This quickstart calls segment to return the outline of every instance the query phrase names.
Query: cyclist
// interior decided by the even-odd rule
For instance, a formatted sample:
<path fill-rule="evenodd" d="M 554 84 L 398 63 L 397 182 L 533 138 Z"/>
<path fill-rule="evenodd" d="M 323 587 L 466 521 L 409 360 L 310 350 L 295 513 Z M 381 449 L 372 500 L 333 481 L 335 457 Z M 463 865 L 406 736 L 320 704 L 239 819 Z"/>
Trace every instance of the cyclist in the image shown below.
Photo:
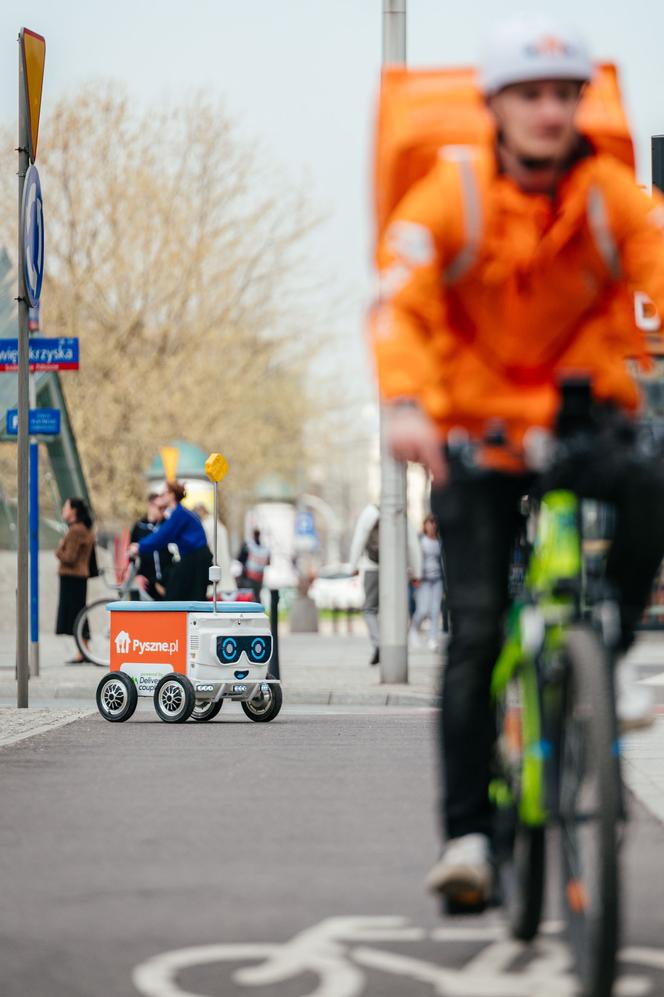
<path fill-rule="evenodd" d="M 409 191 L 395 211 L 377 252 L 382 292 L 372 316 L 371 332 L 382 398 L 386 406 L 390 446 L 395 457 L 427 464 L 435 479 L 432 506 L 441 526 L 452 628 L 445 669 L 440 734 L 444 796 L 441 804 L 446 847 L 427 879 L 430 890 L 457 901 L 472 892 L 486 901 L 493 890 L 490 843 L 492 817 L 488 791 L 494 728 L 490 699 L 490 673 L 501 644 L 511 551 L 519 522 L 519 501 L 529 485 L 522 463 L 509 457 L 534 430 L 555 427 L 561 374 L 584 372 L 591 379 L 597 426 L 596 458 L 576 470 L 571 485 L 581 494 L 613 502 L 618 518 L 606 572 L 618 590 L 622 617 L 621 651 L 627 650 L 664 551 L 664 476 L 659 467 L 636 457 L 631 419 L 639 404 L 638 390 L 625 362 L 625 335 L 612 318 L 611 303 L 627 289 L 644 291 L 664 315 L 664 205 L 641 192 L 627 166 L 595 149 L 575 128 L 577 104 L 594 69 L 583 39 L 546 18 L 524 18 L 502 26 L 487 44 L 481 69 L 482 88 L 496 128 L 494 147 L 443 154 L 429 174 Z M 497 420 L 508 447 L 483 449 L 487 473 L 463 477 L 446 458 L 450 432 L 483 442 Z M 629 680 L 617 672 L 618 713 L 624 724 L 645 725 L 653 719 L 648 691 Z"/>

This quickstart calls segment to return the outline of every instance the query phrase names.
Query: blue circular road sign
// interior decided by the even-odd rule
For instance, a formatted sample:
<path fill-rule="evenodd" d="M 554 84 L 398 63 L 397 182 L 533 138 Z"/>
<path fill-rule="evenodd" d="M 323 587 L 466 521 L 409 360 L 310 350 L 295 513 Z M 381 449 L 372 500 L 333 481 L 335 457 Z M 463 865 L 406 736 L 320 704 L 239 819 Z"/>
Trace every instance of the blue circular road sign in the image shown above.
<path fill-rule="evenodd" d="M 34 308 L 38 304 L 41 292 L 44 267 L 44 230 L 43 207 L 40 180 L 36 166 L 31 165 L 26 174 L 23 193 L 22 219 L 23 271 L 29 305 Z"/>

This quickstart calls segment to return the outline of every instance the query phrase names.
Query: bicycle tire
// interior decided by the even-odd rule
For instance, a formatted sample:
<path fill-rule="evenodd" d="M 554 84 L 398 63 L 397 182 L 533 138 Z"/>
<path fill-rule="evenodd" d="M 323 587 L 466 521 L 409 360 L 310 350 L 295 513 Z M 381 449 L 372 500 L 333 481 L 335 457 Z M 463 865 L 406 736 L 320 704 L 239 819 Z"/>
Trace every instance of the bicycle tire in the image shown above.
<path fill-rule="evenodd" d="M 558 791 L 563 908 L 569 939 L 584 997 L 611 997 L 615 979 L 620 930 L 619 853 L 621 806 L 621 788 L 613 684 L 606 651 L 597 634 L 588 626 L 579 625 L 568 628 L 564 645 L 566 672 L 560 733 Z M 590 846 L 584 858 L 582 837 Z M 588 777 L 595 779 L 594 794 L 590 788 Z M 591 822 L 597 830 L 592 835 Z"/>
<path fill-rule="evenodd" d="M 101 598 L 85 605 L 79 612 L 76 617 L 73 629 L 73 634 L 78 650 L 85 660 L 99 667 L 110 668 L 110 643 L 106 653 L 96 652 L 85 642 L 83 634 L 84 628 L 88 620 L 89 614 L 95 609 L 106 606 L 108 602 L 108 598 Z"/>
<path fill-rule="evenodd" d="M 500 899 L 505 910 L 511 937 L 528 943 L 537 935 L 542 916 L 546 870 L 545 827 L 525 824 L 519 817 L 519 788 L 522 760 L 501 758 L 499 748 L 499 764 L 512 799 L 510 805 L 497 806 L 495 841 L 496 854 L 500 877 Z M 523 701 L 519 694 L 519 705 L 515 712 L 514 701 L 509 709 L 506 704 L 509 697 L 513 700 L 520 685 L 518 678 L 511 683 L 497 709 L 499 729 L 504 728 L 498 743 L 504 738 L 514 741 L 513 718 L 511 734 L 507 732 L 506 722 L 509 715 L 522 717 Z M 522 744 L 524 736 L 522 732 L 518 735 Z"/>
<path fill-rule="evenodd" d="M 545 882 L 546 856 L 544 827 L 530 827 L 519 822 L 516 829 L 513 851 L 512 870 L 514 885 L 508 908 L 508 917 L 510 932 L 513 938 L 526 942 L 532 941 L 538 933 L 542 915 Z"/>

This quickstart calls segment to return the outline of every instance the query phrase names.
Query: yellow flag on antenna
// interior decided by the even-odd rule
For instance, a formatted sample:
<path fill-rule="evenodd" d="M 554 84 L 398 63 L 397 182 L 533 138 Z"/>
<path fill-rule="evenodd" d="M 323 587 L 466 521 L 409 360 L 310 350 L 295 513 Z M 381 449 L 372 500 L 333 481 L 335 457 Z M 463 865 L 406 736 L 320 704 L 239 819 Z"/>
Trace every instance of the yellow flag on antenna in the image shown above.
<path fill-rule="evenodd" d="M 21 55 L 23 63 L 27 100 L 28 119 L 29 155 L 31 162 L 35 162 L 37 153 L 45 58 L 45 38 L 27 28 L 22 28 L 20 34 Z"/>
<path fill-rule="evenodd" d="M 229 465 L 224 456 L 220 453 L 211 453 L 206 460 L 205 467 L 206 474 L 209 480 L 218 484 L 225 477 L 229 469 Z"/>

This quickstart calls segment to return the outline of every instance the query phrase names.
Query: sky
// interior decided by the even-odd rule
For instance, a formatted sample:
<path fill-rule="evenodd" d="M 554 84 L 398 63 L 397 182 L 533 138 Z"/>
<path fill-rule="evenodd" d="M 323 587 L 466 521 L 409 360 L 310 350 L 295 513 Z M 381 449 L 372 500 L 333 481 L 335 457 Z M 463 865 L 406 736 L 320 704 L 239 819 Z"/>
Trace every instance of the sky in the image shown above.
<path fill-rule="evenodd" d="M 201 89 L 223 97 L 230 113 L 292 182 L 308 189 L 316 209 L 326 220 L 311 240 L 311 259 L 330 280 L 332 297 L 347 300 L 339 332 L 339 356 L 351 380 L 368 385 L 369 373 L 362 340 L 361 318 L 370 288 L 371 224 L 369 183 L 373 116 L 381 58 L 381 0 L 127 0 L 22 0 L 2 0 L 0 7 L 0 121 L 10 122 L 16 118 L 16 33 L 24 25 L 46 36 L 47 50 L 42 116 L 57 99 L 97 78 L 118 80 L 141 105 L 167 98 L 172 101 Z M 659 0 L 583 0 L 557 0 L 555 14 L 584 32 L 596 57 L 616 60 L 621 68 L 627 107 L 637 141 L 640 180 L 650 180 L 649 141 L 652 133 L 664 133 L 664 4 Z M 408 0 L 408 62 L 415 67 L 474 63 L 483 32 L 500 16 L 536 9 L 552 12 L 553 4 L 482 0 L 454 4 L 435 0 Z M 46 226 L 48 222 L 48 192 L 45 188 Z"/>

